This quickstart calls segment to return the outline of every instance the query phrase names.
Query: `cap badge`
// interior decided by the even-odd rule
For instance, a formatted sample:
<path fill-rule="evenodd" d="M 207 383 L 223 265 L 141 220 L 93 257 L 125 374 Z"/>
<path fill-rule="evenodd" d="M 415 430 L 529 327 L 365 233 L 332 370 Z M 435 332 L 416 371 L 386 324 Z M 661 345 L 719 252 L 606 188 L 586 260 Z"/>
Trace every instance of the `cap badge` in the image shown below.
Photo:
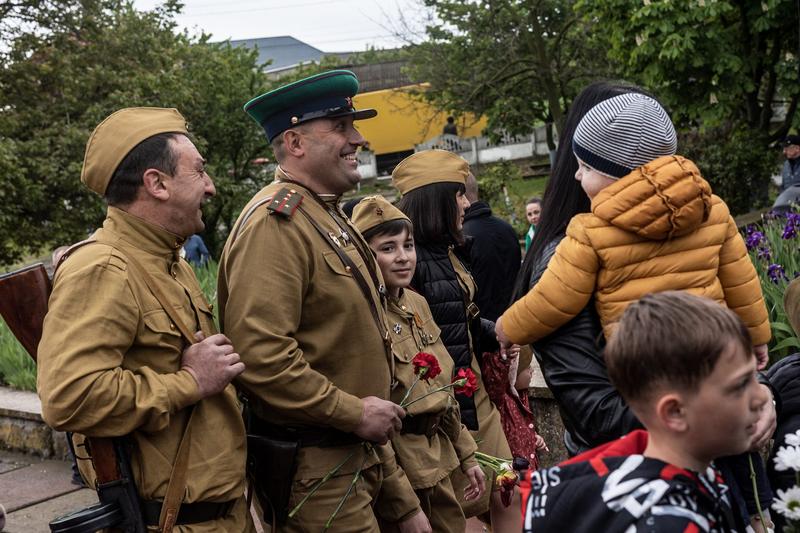
<path fill-rule="evenodd" d="M 351 108 L 353 107 L 353 102 L 352 97 L 345 97 L 345 101 L 347 105 Z"/>

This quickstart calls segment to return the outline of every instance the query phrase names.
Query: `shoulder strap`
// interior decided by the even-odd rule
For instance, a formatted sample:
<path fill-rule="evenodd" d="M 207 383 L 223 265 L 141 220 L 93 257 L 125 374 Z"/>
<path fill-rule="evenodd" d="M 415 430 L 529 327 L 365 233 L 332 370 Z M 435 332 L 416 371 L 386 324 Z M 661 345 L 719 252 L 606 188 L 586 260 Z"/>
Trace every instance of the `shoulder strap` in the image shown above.
<path fill-rule="evenodd" d="M 361 272 L 348 254 L 332 240 L 332 238 L 306 210 L 301 204 L 299 210 L 335 252 L 346 268 L 353 276 L 368 303 L 373 318 L 384 342 L 385 347 L 388 347 L 390 341 L 389 332 L 384 322 L 381 318 L 367 281 L 363 276 Z M 391 353 L 387 349 L 387 354 L 390 364 L 392 377 L 394 377 L 394 362 Z"/>
<path fill-rule="evenodd" d="M 190 435 L 195 412 L 194 406 L 189 406 L 189 418 L 181 438 L 175 461 L 171 472 L 160 515 L 159 522 L 160 531 L 164 533 L 170 533 L 175 524 L 185 491 L 188 468 Z M 79 247 L 95 242 L 99 242 L 110 246 L 123 255 L 127 262 L 140 277 L 181 333 L 189 345 L 195 343 L 194 335 L 179 315 L 175 308 L 137 259 L 127 254 L 118 246 L 112 242 L 87 239 L 70 247 L 55 266 L 58 267 L 66 256 Z"/>

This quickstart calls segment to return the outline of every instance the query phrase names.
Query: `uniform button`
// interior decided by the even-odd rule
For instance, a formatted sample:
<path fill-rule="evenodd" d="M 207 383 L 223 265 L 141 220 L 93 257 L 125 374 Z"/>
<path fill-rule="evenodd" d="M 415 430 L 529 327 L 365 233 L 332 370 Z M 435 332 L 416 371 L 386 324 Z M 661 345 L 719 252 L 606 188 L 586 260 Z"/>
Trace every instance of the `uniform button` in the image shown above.
<path fill-rule="evenodd" d="M 175 331 L 176 327 L 174 323 L 170 323 L 170 329 Z"/>
<path fill-rule="evenodd" d="M 532 423 L 528 425 L 529 429 L 534 429 L 534 423 L 533 425 Z"/>
<path fill-rule="evenodd" d="M 351 272 L 351 268 L 350 266 L 346 266 L 345 269 L 349 274 Z"/>
<path fill-rule="evenodd" d="M 293 195 L 294 193 L 295 195 L 296 191 L 295 189 L 291 189 L 290 191 Z"/>

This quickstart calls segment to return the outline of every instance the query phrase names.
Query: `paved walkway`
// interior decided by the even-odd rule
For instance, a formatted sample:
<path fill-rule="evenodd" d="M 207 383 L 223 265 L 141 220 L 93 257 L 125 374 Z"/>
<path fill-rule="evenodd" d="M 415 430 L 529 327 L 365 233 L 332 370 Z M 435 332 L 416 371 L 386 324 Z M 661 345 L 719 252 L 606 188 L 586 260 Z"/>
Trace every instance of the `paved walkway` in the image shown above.
<path fill-rule="evenodd" d="M 55 518 L 77 509 L 82 508 L 97 502 L 96 492 L 88 489 L 81 489 L 71 483 L 71 468 L 69 463 L 63 461 L 45 460 L 35 457 L 0 450 L 0 502 L 6 509 L 6 525 L 2 531 L 12 533 L 49 533 L 48 523 Z"/>

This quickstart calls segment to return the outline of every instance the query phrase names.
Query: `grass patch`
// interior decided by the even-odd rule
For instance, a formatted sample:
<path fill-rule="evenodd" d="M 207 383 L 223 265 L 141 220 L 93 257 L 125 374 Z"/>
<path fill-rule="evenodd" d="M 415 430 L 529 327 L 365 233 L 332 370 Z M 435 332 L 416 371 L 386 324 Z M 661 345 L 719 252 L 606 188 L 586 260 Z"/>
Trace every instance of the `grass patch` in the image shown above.
<path fill-rule="evenodd" d="M 36 365 L 32 359 L 10 331 L 4 321 L 0 320 L 0 382 L 17 389 L 32 391 L 36 391 Z"/>

